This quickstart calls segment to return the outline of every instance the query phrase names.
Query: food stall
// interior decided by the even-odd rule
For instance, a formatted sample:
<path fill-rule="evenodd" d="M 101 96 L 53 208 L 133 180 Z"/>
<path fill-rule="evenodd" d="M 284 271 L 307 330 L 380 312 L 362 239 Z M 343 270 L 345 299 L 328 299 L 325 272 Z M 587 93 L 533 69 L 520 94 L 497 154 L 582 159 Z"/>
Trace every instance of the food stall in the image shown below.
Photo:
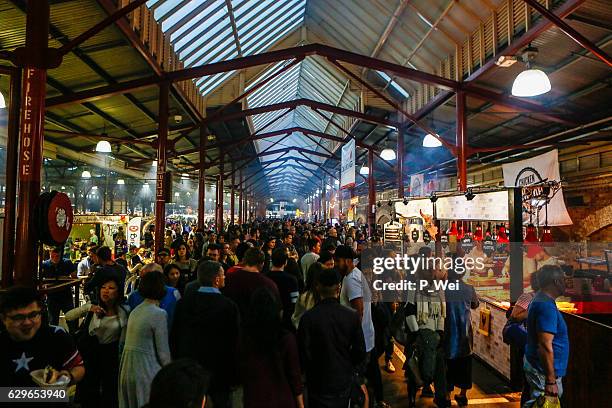
<path fill-rule="evenodd" d="M 73 248 L 78 249 L 72 252 L 77 256 L 79 255 L 79 249 L 83 243 L 89 242 L 90 238 L 90 230 L 95 230 L 98 240 L 98 245 L 113 248 L 115 247 L 114 236 L 118 231 L 121 225 L 125 234 L 129 220 L 128 215 L 103 215 L 87 214 L 85 215 L 74 215 L 74 224 L 69 239 Z"/>
<path fill-rule="evenodd" d="M 582 244 L 551 242 L 549 226 L 534 227 L 530 216 L 524 217 L 529 205 L 535 205 L 533 187 L 521 188 L 495 188 L 471 190 L 467 193 L 439 192 L 429 196 L 394 202 L 397 220 L 404 225 L 406 246 L 419 245 L 429 222 L 435 225 L 437 255 L 482 259 L 483 267 L 466 270 L 465 282 L 473 285 L 481 301 L 480 307 L 472 311 L 472 322 L 475 329 L 474 350 L 476 357 L 488 365 L 519 389 L 522 363 L 518 358 L 518 352 L 503 342 L 502 331 L 507 320 L 506 313 L 510 307 L 523 292 L 529 290 L 529 275 L 545 264 L 553 263 L 562 266 L 566 274 L 567 294 L 557 300 L 557 305 L 564 314 L 570 330 L 570 338 L 608 331 L 607 337 L 612 339 L 612 328 L 609 314 L 591 314 L 596 310 L 609 312 L 612 299 L 608 283 L 602 276 L 608 272 L 602 268 L 602 275 L 590 277 L 580 270 Z M 570 364 L 576 367 L 584 364 L 578 354 L 570 355 Z M 568 377 L 578 372 L 584 372 L 588 367 L 569 372 Z M 579 328 L 580 332 L 571 332 L 573 327 Z M 593 308 L 598 304 L 602 309 Z"/>

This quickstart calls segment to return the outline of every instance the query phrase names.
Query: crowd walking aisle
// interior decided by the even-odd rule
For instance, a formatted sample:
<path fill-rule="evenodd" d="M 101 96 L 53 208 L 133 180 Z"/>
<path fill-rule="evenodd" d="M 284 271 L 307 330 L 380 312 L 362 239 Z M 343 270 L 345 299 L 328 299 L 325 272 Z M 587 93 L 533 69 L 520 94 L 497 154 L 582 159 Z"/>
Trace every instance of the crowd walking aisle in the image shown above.
<path fill-rule="evenodd" d="M 473 360 L 473 387 L 468 391 L 469 403 L 469 407 L 484 408 L 520 408 L 520 393 L 512 391 L 506 382 L 502 381 L 494 372 L 476 359 Z M 384 366 L 384 357 L 382 357 L 379 362 L 382 374 L 386 401 L 394 408 L 408 408 L 408 400 L 406 394 L 406 384 L 404 380 L 404 374 L 403 370 L 398 370 L 394 373 L 389 373 L 381 368 Z M 422 408 L 435 407 L 432 397 L 420 397 L 420 391 L 417 395 L 416 408 Z M 402 347 L 394 346 L 393 363 L 396 367 L 401 367 L 405 359 L 402 349 Z M 457 403 L 452 399 L 452 406 L 456 407 Z M 460 392 L 457 388 L 456 393 Z"/>

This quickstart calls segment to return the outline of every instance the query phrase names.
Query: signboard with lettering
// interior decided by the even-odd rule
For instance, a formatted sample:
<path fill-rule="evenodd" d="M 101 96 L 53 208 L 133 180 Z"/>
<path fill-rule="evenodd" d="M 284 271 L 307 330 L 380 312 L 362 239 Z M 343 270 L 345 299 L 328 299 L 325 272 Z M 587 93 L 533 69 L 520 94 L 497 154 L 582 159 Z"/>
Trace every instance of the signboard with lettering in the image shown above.
<path fill-rule="evenodd" d="M 21 181 L 40 181 L 41 174 L 39 170 L 42 162 L 43 143 L 33 143 L 34 138 L 42 138 L 42 134 L 44 129 L 44 105 L 46 77 L 46 70 L 34 68 L 26 68 L 24 72 L 21 117 L 21 135 L 19 169 L 19 176 Z"/>
<path fill-rule="evenodd" d="M 127 234 L 128 248 L 133 245 L 133 246 L 140 247 L 141 233 L 141 225 L 142 217 L 135 217 L 130 220 L 127 227 Z"/>
<path fill-rule="evenodd" d="M 540 183 L 544 181 L 560 181 L 560 177 L 558 157 L 558 152 L 556 149 L 547 153 L 521 161 L 502 165 L 504 181 L 504 184 L 509 187 L 521 187 Z M 571 225 L 572 221 L 565 206 L 562 189 L 559 189 L 550 199 L 547 210 L 548 214 L 547 219 L 540 217 L 540 225 L 544 226 L 547 220 L 549 226 Z M 524 213 L 524 222 L 528 222 L 528 214 Z"/>
<path fill-rule="evenodd" d="M 341 178 L 340 183 L 341 189 L 350 188 L 355 187 L 355 140 L 351 138 L 342 148 L 341 161 Z"/>
<path fill-rule="evenodd" d="M 465 196 L 461 195 L 444 197 L 439 197 L 436 203 L 436 211 L 437 219 L 444 220 L 478 220 L 501 221 L 508 219 L 508 194 L 506 190 L 483 193 L 477 193 L 472 200 L 467 200 Z"/>

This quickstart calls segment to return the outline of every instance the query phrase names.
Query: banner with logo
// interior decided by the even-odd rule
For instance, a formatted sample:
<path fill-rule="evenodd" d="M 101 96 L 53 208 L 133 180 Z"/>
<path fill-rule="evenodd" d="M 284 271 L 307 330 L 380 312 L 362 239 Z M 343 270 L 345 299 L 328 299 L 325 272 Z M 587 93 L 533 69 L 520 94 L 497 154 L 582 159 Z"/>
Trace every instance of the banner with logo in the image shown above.
<path fill-rule="evenodd" d="M 127 234 L 128 248 L 133 245 L 133 246 L 140 247 L 141 233 L 141 223 L 142 217 L 135 217 L 130 220 L 128 224 L 127 230 Z"/>
<path fill-rule="evenodd" d="M 340 181 L 341 189 L 350 188 L 355 187 L 355 140 L 351 139 L 342 147 L 341 164 L 341 179 Z"/>
<path fill-rule="evenodd" d="M 560 177 L 558 157 L 558 150 L 555 149 L 547 153 L 528 159 L 517 162 L 502 165 L 504 181 L 505 186 L 510 187 L 518 187 L 532 185 L 546 180 L 551 181 L 560 181 Z M 562 189 L 559 189 L 551 199 L 548 205 L 548 225 L 555 226 L 569 225 L 573 224 L 565 206 Z M 542 209 L 539 218 L 539 225 L 545 225 L 545 218 L 544 213 L 547 209 Z M 524 213 L 524 222 L 528 222 L 529 215 Z M 537 221 L 534 216 L 533 222 L 535 225 Z"/>
<path fill-rule="evenodd" d="M 425 196 L 424 189 L 424 174 L 418 174 L 416 175 L 412 175 L 410 181 L 410 196 L 415 197 Z"/>

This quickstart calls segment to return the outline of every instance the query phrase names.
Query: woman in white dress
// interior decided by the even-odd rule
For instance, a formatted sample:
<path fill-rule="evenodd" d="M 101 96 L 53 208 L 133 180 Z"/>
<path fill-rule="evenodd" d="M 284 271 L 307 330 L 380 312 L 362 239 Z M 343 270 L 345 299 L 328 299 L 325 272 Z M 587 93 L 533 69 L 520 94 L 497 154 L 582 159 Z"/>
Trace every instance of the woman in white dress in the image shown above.
<path fill-rule="evenodd" d="M 139 408 L 148 403 L 151 385 L 154 377 L 162 367 L 171 361 L 168 340 L 168 328 L 166 312 L 159 307 L 159 302 L 166 293 L 163 273 L 152 271 L 143 276 L 140 282 L 138 291 L 146 299 L 131 312 L 128 322 L 126 337 L 120 364 L 119 391 L 119 408 Z"/>

